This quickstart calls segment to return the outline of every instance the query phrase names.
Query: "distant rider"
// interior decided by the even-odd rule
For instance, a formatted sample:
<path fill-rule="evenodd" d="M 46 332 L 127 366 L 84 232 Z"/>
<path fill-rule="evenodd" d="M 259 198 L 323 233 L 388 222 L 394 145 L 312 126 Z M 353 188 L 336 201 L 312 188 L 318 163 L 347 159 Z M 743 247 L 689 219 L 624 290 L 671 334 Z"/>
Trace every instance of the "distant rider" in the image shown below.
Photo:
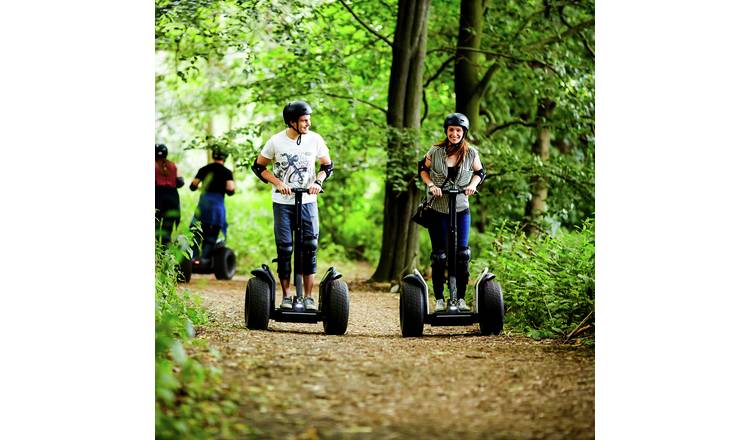
<path fill-rule="evenodd" d="M 212 152 L 213 162 L 200 168 L 189 186 L 192 192 L 200 187 L 202 191 L 196 211 L 191 224 L 191 230 L 199 235 L 193 248 L 193 264 L 207 265 L 218 238 L 220 232 L 227 233 L 226 211 L 224 201 L 224 195 L 232 196 L 235 192 L 235 184 L 232 171 L 227 168 L 224 164 L 227 154 L 215 148 Z M 202 250 L 199 250 L 198 244 L 202 240 Z"/>
<path fill-rule="evenodd" d="M 167 160 L 168 148 L 163 144 L 155 144 L 155 215 L 156 219 L 155 226 L 155 236 L 162 246 L 170 243 L 173 229 L 179 225 L 180 219 L 180 201 L 177 189 L 184 186 L 184 180 L 179 171 L 175 163 Z"/>

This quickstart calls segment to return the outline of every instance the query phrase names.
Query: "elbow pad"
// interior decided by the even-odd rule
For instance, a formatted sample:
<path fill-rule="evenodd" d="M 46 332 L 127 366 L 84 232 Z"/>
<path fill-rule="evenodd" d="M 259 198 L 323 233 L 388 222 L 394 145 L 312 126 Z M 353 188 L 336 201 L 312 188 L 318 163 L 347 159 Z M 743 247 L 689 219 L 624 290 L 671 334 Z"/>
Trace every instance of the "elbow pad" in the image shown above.
<path fill-rule="evenodd" d="M 473 172 L 473 175 L 476 175 L 480 177 L 480 181 L 478 185 L 483 183 L 482 182 L 485 180 L 486 174 L 483 168 L 479 169 L 481 170 L 477 170 Z"/>
<path fill-rule="evenodd" d="M 330 164 L 325 164 L 327 165 L 321 164 L 320 167 L 319 172 L 323 170 L 326 174 L 326 181 L 333 173 L 334 166 L 332 161 Z"/>
<path fill-rule="evenodd" d="M 184 178 L 181 176 L 180 176 L 176 178 L 176 188 L 181 188 L 183 185 L 184 187 Z"/>
<path fill-rule="evenodd" d="M 263 177 L 262 176 L 262 172 L 267 169 L 265 165 L 260 165 L 257 161 L 252 165 L 251 169 L 260 180 L 264 183 L 268 183 L 268 181 Z"/>
<path fill-rule="evenodd" d="M 429 175 L 430 171 L 430 168 L 426 166 L 426 157 L 423 157 L 418 163 L 418 175 L 421 175 L 421 172 L 424 171 L 428 173 Z"/>

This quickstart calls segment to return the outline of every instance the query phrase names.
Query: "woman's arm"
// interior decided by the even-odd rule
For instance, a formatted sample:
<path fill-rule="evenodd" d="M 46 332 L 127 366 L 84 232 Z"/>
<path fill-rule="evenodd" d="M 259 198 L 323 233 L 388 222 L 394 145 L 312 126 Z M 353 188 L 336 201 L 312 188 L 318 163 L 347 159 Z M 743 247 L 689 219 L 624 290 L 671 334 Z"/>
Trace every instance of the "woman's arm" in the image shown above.
<path fill-rule="evenodd" d="M 470 181 L 468 186 L 465 188 L 464 192 L 467 196 L 471 195 L 475 193 L 477 187 L 482 180 L 481 176 L 477 175 L 478 174 L 473 174 Z M 480 162 L 479 154 L 477 153 L 472 164 L 472 171 L 478 171 L 482 170 L 481 160 Z"/>

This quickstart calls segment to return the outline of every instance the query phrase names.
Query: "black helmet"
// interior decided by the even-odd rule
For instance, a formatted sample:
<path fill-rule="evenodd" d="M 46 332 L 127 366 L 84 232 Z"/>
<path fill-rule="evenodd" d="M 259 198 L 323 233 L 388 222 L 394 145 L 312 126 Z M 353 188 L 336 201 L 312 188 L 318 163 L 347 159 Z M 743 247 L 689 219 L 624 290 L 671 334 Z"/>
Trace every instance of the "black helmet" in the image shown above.
<path fill-rule="evenodd" d="M 157 159 L 166 158 L 168 154 L 168 150 L 165 144 L 155 144 L 155 156 Z"/>
<path fill-rule="evenodd" d="M 312 113 L 312 109 L 309 104 L 304 101 L 294 101 L 286 105 L 283 110 L 283 115 L 284 121 L 288 126 L 290 121 L 297 122 L 298 118 L 304 115 L 309 115 Z"/>
<path fill-rule="evenodd" d="M 220 149 L 213 149 L 212 152 L 212 158 L 215 160 L 224 160 L 227 158 L 228 154 L 224 151 Z"/>
<path fill-rule="evenodd" d="M 470 127 L 469 120 L 464 114 L 458 113 L 450 113 L 446 118 L 444 122 L 444 131 L 447 132 L 448 126 L 461 126 L 464 130 L 464 137 L 468 131 Z"/>

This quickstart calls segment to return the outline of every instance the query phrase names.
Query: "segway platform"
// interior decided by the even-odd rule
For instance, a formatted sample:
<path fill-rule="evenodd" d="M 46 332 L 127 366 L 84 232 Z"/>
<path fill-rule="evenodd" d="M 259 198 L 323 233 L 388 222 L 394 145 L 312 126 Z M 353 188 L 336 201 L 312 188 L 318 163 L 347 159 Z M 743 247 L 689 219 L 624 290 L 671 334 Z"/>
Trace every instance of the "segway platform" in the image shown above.
<path fill-rule="evenodd" d="M 296 294 L 293 298 L 293 305 L 291 309 L 275 308 L 275 299 L 276 281 L 269 267 L 265 264 L 250 272 L 255 276 L 248 280 L 245 296 L 245 305 L 244 314 L 246 327 L 250 329 L 268 329 L 269 318 L 281 322 L 312 323 L 322 321 L 325 334 L 343 335 L 346 331 L 348 325 L 349 307 L 349 296 L 348 287 L 341 274 L 333 267 L 329 268 L 319 284 L 318 309 L 314 311 L 305 310 L 303 304 L 303 276 L 300 270 L 301 252 L 299 244 L 302 237 L 301 220 L 301 206 L 302 196 L 308 189 L 294 188 L 296 225 L 293 230 L 294 266 L 294 282 Z"/>
<path fill-rule="evenodd" d="M 462 312 L 458 308 L 456 277 L 457 230 L 456 223 L 456 196 L 462 191 L 456 187 L 454 182 L 452 187 L 443 192 L 448 195 L 449 220 L 448 243 L 448 284 L 449 296 L 446 311 L 431 313 L 429 304 L 427 283 L 417 269 L 403 277 L 399 308 L 401 332 L 403 337 L 422 336 L 425 323 L 434 326 L 462 326 L 469 325 L 479 322 L 482 335 L 499 334 L 502 330 L 504 319 L 504 306 L 500 284 L 494 281 L 495 275 L 490 273 L 487 267 L 481 272 L 474 285 L 474 310 Z"/>

